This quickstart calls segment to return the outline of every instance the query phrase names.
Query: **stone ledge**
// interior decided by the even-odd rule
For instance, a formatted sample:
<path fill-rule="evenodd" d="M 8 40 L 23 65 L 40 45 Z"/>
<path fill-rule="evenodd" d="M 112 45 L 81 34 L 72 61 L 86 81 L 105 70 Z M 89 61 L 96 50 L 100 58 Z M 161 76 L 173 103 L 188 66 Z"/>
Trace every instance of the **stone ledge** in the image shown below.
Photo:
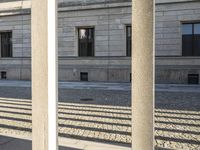
<path fill-rule="evenodd" d="M 199 66 L 200 62 L 200 58 L 199 60 L 200 57 L 156 57 L 156 65 L 164 65 L 164 66 L 168 65 L 172 66 L 170 65 L 175 66 L 197 66 L 195 67 Z"/>
<path fill-rule="evenodd" d="M 156 4 L 161 4 L 174 3 L 181 3 L 194 2 L 199 2 L 199 0 L 156 0 Z"/>

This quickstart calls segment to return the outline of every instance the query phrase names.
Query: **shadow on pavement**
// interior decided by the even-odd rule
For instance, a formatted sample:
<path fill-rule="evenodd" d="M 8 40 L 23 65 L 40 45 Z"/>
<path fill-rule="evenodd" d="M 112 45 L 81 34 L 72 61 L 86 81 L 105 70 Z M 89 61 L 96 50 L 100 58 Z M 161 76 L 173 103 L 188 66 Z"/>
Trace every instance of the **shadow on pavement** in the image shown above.
<path fill-rule="evenodd" d="M 129 148 L 131 144 L 131 107 L 130 91 L 124 91 L 86 90 L 60 89 L 59 94 L 59 133 L 60 137 L 85 140 L 94 141 L 105 143 L 111 143 L 117 145 L 122 144 L 126 144 Z M 156 150 L 167 150 L 167 148 L 176 149 L 187 149 L 191 148 L 196 149 L 200 147 L 200 137 L 199 139 L 200 131 L 200 93 L 192 93 L 160 92 L 156 92 L 155 127 L 155 134 L 156 144 L 159 148 Z M 10 131 L 31 134 L 31 100 L 13 100 L 9 98 L 0 100 L 0 119 L 2 120 L 0 126 L 2 132 L 9 133 Z M 10 97 L 15 97 L 16 94 L 18 98 L 26 98 L 30 97 L 30 91 L 23 95 L 26 91 L 22 88 L 20 88 L 15 91 L 6 89 L 2 92 L 0 88 L 0 97 L 6 96 L 9 97 L 8 93 L 12 93 Z M 87 99 L 92 101 L 83 101 L 80 99 Z M 16 122 L 15 126 L 9 122 Z"/>
<path fill-rule="evenodd" d="M 31 150 L 32 145 L 31 141 L 27 140 L 20 139 L 9 137 L 4 136 L 0 136 L 0 150 Z"/>
<path fill-rule="evenodd" d="M 0 150 L 32 150 L 32 142 L 29 140 L 27 140 L 15 138 L 3 136 L 0 136 Z M 80 150 L 82 149 L 73 148 L 69 147 L 59 146 L 59 150 Z"/>
<path fill-rule="evenodd" d="M 155 147 L 155 150 L 173 150 L 171 149 L 164 148 L 156 147 Z"/>

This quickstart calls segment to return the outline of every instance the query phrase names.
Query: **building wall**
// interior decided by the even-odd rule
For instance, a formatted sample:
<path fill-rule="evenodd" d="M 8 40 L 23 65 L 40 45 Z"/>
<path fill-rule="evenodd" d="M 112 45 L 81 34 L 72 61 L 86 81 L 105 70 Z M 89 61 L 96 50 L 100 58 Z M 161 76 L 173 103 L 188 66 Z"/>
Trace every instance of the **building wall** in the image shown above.
<path fill-rule="evenodd" d="M 156 55 L 159 56 L 182 56 L 182 35 L 181 24 L 187 22 L 191 22 L 200 21 L 200 2 L 188 2 L 186 3 L 175 3 L 157 4 L 156 9 Z"/>
<path fill-rule="evenodd" d="M 19 79 L 24 80 L 29 80 L 31 75 L 30 66 L 31 48 L 31 28 L 30 21 L 31 23 L 30 17 L 31 19 L 30 15 L 16 15 L 12 16 L 1 16 L 0 19 L 0 32 L 8 31 L 12 31 L 12 34 L 13 58 L 0 58 L 1 59 L 0 64 L 0 72 L 4 71 L 7 72 L 7 77 L 8 79 L 12 79 L 19 80 Z"/>
<path fill-rule="evenodd" d="M 131 25 L 131 4 L 130 0 L 114 0 L 105 2 L 105 0 L 86 1 L 78 0 L 59 0 L 58 27 L 59 64 L 59 79 L 67 81 L 80 81 L 80 72 L 88 72 L 89 81 L 130 82 L 130 76 L 131 70 L 130 61 L 130 57 L 126 57 L 126 25 Z M 188 79 L 188 74 L 200 74 L 200 65 L 199 57 L 182 57 L 182 41 L 181 24 L 184 22 L 189 22 L 200 21 L 200 2 L 193 0 L 156 0 L 156 46 L 156 83 L 187 83 Z M 22 3 L 15 4 L 19 7 L 14 7 L 8 11 L 3 10 L 4 6 L 0 7 L 0 31 L 11 30 L 13 31 L 13 58 L 0 58 L 0 72 L 7 71 L 7 79 L 14 79 L 31 80 L 31 28 L 30 5 L 29 1 L 24 2 L 22 7 L 19 5 Z M 78 27 L 88 27 L 91 26 L 95 28 L 95 57 L 78 57 Z"/>
<path fill-rule="evenodd" d="M 126 25 L 131 25 L 131 11 L 130 7 L 124 7 L 120 8 L 112 8 L 104 9 L 104 8 L 88 10 L 81 10 L 62 12 L 59 13 L 59 56 L 78 56 L 78 27 L 94 27 L 95 31 L 95 56 L 126 56 Z"/>
<path fill-rule="evenodd" d="M 130 82 L 130 57 L 126 57 L 126 25 L 131 25 L 131 11 L 130 6 L 123 7 L 119 7 L 120 4 L 113 6 L 107 6 L 107 7 L 96 4 L 89 8 L 91 9 L 82 7 L 81 9 L 76 7 L 72 10 L 67 10 L 59 12 L 59 54 L 60 58 L 59 75 L 60 80 L 80 81 L 80 72 L 88 72 L 88 77 L 89 81 L 97 81 L 126 82 Z M 95 31 L 95 57 L 78 57 L 78 27 L 94 27 Z"/>
<path fill-rule="evenodd" d="M 167 1 L 159 0 L 161 1 L 157 1 L 156 10 L 156 61 L 156 82 L 159 83 L 184 83 L 184 84 L 188 82 L 188 74 L 200 74 L 200 62 L 198 56 L 190 57 L 186 57 L 182 56 L 182 23 L 200 22 L 200 2 L 193 0 L 185 1 L 187 0 L 179 0 L 179 4 L 175 0 L 169 3 L 169 0 Z"/>

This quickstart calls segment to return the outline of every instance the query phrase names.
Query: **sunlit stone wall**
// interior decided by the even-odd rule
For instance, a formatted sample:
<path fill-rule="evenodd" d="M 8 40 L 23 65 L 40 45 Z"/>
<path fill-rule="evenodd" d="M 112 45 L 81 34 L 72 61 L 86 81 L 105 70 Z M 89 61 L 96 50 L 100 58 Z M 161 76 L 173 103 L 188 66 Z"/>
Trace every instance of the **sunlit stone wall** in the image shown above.
<path fill-rule="evenodd" d="M 67 81 L 80 81 L 80 72 L 88 72 L 89 81 L 105 81 L 128 82 L 130 81 L 130 57 L 126 57 L 126 26 L 131 24 L 131 0 L 59 0 L 58 27 L 59 66 L 59 79 Z M 199 74 L 200 60 L 196 57 L 182 57 L 182 37 L 181 26 L 182 22 L 189 22 L 200 21 L 200 2 L 193 0 L 156 0 L 156 15 L 155 34 L 156 61 L 156 79 L 157 83 L 187 83 L 187 78 L 189 73 Z M 19 1 L 19 0 L 0 1 L 0 31 L 12 31 L 13 35 L 13 58 L 1 58 L 0 65 L 0 72 L 7 71 L 7 79 L 15 79 L 30 80 L 31 76 L 31 23 L 30 10 L 31 4 L 30 0 Z M 87 26 L 94 27 L 95 31 L 95 57 L 78 57 L 78 27 L 89 27 Z"/>

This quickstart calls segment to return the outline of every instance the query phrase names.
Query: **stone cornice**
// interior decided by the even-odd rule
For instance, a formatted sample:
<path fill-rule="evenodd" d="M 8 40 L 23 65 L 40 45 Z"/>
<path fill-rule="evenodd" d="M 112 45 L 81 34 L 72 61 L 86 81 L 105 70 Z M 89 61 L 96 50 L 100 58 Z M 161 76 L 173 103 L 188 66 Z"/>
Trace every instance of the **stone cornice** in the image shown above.
<path fill-rule="evenodd" d="M 71 1 L 65 2 L 60 2 L 58 11 L 75 11 L 80 10 L 99 9 L 106 8 L 125 7 L 131 7 L 131 0 L 104 0 L 106 1 L 98 0 L 94 0 L 81 2 L 83 1 L 81 0 Z M 11 0 L 7 2 L 0 2 L 0 16 L 13 15 L 26 14 L 30 14 L 31 12 L 30 7 L 31 9 L 31 1 L 29 0 Z M 180 3 L 195 2 L 199 2 L 199 0 L 156 0 L 156 4 L 158 5 L 161 4 Z"/>
<path fill-rule="evenodd" d="M 104 3 L 92 3 L 89 5 L 81 4 L 83 5 L 74 5 L 79 3 L 76 3 L 70 4 L 68 7 L 67 3 L 60 3 L 58 10 L 59 12 L 62 11 L 73 11 L 80 10 L 97 9 L 107 8 L 122 7 L 131 7 L 131 2 L 125 2 L 121 3 L 125 0 L 121 0 L 121 2 L 120 2 L 118 1 L 117 3 L 113 1 L 114 2 Z M 13 15 L 26 14 L 30 14 L 31 12 L 30 7 L 31 9 L 31 2 L 28 0 L 27 1 L 21 2 L 9 2 L 1 3 L 0 8 L 0 16 Z"/>
<path fill-rule="evenodd" d="M 31 7 L 31 2 L 29 1 L 18 1 L 16 2 L 6 2 L 0 3 L 0 11 L 17 10 L 22 9 L 26 9 Z"/>
<path fill-rule="evenodd" d="M 124 2 L 122 3 L 102 3 L 90 5 L 81 5 L 73 6 L 69 7 L 71 6 L 63 7 L 59 7 L 59 9 L 57 10 L 62 11 L 71 11 L 82 10 L 97 9 L 108 8 L 123 7 L 131 7 L 131 2 Z"/>
<path fill-rule="evenodd" d="M 23 14 L 30 13 L 31 3 L 29 0 L 25 1 L 18 1 L 6 2 L 0 3 L 0 16 L 13 15 Z"/>

